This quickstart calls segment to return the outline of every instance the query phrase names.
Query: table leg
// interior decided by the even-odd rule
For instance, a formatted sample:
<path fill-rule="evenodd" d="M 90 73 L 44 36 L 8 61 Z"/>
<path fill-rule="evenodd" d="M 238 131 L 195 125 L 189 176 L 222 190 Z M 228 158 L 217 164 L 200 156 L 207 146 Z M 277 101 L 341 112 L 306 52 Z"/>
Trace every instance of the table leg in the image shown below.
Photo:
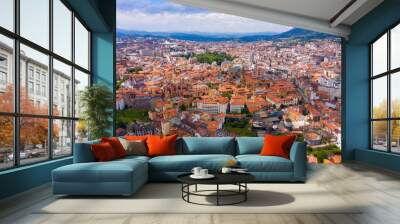
<path fill-rule="evenodd" d="M 219 206 L 219 184 L 217 184 L 217 206 Z"/>
<path fill-rule="evenodd" d="M 184 185 L 182 182 L 181 189 L 182 199 L 184 199 Z"/>
<path fill-rule="evenodd" d="M 187 201 L 190 202 L 189 198 L 190 192 L 190 184 L 188 184 L 187 187 L 187 192 L 188 190 L 187 197 Z"/>
<path fill-rule="evenodd" d="M 197 184 L 195 184 L 195 192 L 199 191 L 198 190 Z"/>
<path fill-rule="evenodd" d="M 247 183 L 245 183 L 245 201 L 247 201 L 247 194 L 248 190 L 247 187 Z"/>

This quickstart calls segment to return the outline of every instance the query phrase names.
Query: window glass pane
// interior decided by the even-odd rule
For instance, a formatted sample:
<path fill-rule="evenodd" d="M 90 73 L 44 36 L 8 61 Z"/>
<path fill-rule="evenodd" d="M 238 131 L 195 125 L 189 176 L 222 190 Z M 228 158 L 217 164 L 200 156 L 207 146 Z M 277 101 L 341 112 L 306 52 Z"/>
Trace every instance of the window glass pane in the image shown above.
<path fill-rule="evenodd" d="M 391 30 L 391 69 L 394 69 L 400 67 L 400 24 Z"/>
<path fill-rule="evenodd" d="M 76 17 L 75 20 L 75 63 L 86 69 L 89 69 L 89 33 L 86 29 Z"/>
<path fill-rule="evenodd" d="M 43 47 L 48 48 L 49 44 L 49 0 L 20 0 L 20 32 L 22 36 L 31 41 Z"/>
<path fill-rule="evenodd" d="M 89 75 L 80 71 L 80 70 L 75 69 L 75 117 L 79 117 L 81 113 L 80 100 L 80 96 L 82 91 L 88 86 L 89 86 Z"/>
<path fill-rule="evenodd" d="M 72 70 L 71 66 L 65 64 L 59 61 L 54 59 L 53 62 L 53 92 L 52 90 L 53 98 L 53 114 L 57 116 L 68 117 L 72 117 L 72 76 L 71 74 Z"/>
<path fill-rule="evenodd" d="M 14 84 L 13 61 L 13 40 L 2 35 L 0 35 L 0 112 L 13 112 L 14 102 Z"/>
<path fill-rule="evenodd" d="M 48 66 L 49 58 L 48 56 L 21 44 L 20 80 L 21 84 L 20 95 L 20 107 L 21 113 L 30 114 L 37 114 L 44 115 L 48 114 L 49 99 L 48 95 Z"/>
<path fill-rule="evenodd" d="M 397 72 L 399 73 L 391 74 L 391 116 L 394 117 L 400 118 L 400 76 L 400 72 Z"/>
<path fill-rule="evenodd" d="M 80 121 L 75 121 L 75 143 L 79 142 L 83 142 L 88 140 L 88 131 L 86 123 L 84 120 L 78 120 Z"/>
<path fill-rule="evenodd" d="M 72 121 L 70 120 L 53 120 L 53 131 L 52 135 L 53 141 L 53 156 L 55 157 L 59 157 L 69 155 L 73 154 L 72 153 Z"/>
<path fill-rule="evenodd" d="M 373 53 L 372 59 L 373 63 L 372 64 L 373 72 L 373 76 L 380 74 L 387 71 L 387 34 L 385 34 L 376 41 L 372 46 L 373 50 L 372 55 Z"/>
<path fill-rule="evenodd" d="M 387 151 L 387 121 L 373 121 L 372 124 L 372 135 L 373 145 L 373 149 Z"/>
<path fill-rule="evenodd" d="M 391 150 L 393 152 L 400 153 L 400 120 L 395 120 L 391 121 L 391 143 L 392 141 Z"/>
<path fill-rule="evenodd" d="M 376 79 L 374 79 L 372 85 L 373 91 L 372 95 L 373 99 L 372 98 L 373 104 L 373 113 L 372 118 L 387 118 L 387 76 Z"/>
<path fill-rule="evenodd" d="M 3 169 L 7 168 L 12 167 L 14 162 L 13 145 L 13 118 L 9 116 L 0 116 L 0 166 L 0 170 Z"/>
<path fill-rule="evenodd" d="M 20 120 L 20 163 L 25 164 L 37 162 L 43 160 L 49 159 L 48 146 L 48 119 L 40 118 L 21 117 Z"/>
<path fill-rule="evenodd" d="M 13 26 L 14 22 L 13 24 L 14 11 L 13 0 L 1 0 L 0 3 L 0 26 L 9 30 L 12 31 L 14 30 Z"/>
<path fill-rule="evenodd" d="M 53 0 L 53 13 L 54 17 L 53 22 L 53 51 L 58 54 L 70 60 L 71 60 L 72 36 L 72 22 L 71 20 L 72 16 L 72 12 L 59 0 Z"/>

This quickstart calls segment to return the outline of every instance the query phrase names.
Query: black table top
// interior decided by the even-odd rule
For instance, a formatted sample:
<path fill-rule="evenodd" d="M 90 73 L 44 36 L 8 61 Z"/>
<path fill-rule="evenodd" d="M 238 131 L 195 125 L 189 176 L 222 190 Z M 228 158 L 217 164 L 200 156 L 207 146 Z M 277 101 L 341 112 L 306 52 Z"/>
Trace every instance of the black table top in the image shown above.
<path fill-rule="evenodd" d="M 186 174 L 178 175 L 177 180 L 183 183 L 190 184 L 227 184 L 246 183 L 251 182 L 255 180 L 255 178 L 253 175 L 246 173 L 245 174 L 241 173 L 230 173 L 226 174 L 218 173 L 212 173 L 215 177 L 211 179 L 194 179 L 189 176 L 193 173 L 190 173 Z"/>

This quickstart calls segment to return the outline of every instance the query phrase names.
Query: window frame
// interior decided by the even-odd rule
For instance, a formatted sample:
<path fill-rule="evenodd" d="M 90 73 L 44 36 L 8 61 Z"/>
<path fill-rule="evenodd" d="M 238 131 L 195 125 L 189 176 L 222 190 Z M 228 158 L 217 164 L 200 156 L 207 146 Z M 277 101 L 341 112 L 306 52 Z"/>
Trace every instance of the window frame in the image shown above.
<path fill-rule="evenodd" d="M 392 121 L 400 121 L 400 117 L 393 117 L 392 112 L 391 83 L 392 76 L 399 72 L 400 72 L 400 67 L 395 68 L 391 69 L 391 32 L 395 27 L 400 26 L 400 20 L 392 25 L 374 39 L 368 44 L 369 50 L 369 145 L 369 149 L 375 151 L 384 152 L 394 154 L 400 154 L 400 152 L 396 152 L 392 151 Z M 387 113 L 385 118 L 373 118 L 373 81 L 382 77 L 386 77 L 387 95 Z M 387 68 L 385 72 L 379 74 L 373 75 L 373 44 L 386 34 L 387 36 L 387 53 Z M 386 121 L 387 129 L 386 150 L 381 150 L 374 148 L 374 143 L 373 122 L 377 121 Z"/>
<path fill-rule="evenodd" d="M 12 31 L 0 26 L 0 34 L 13 40 L 14 47 L 12 56 L 13 58 L 12 73 L 14 81 L 14 87 L 13 112 L 0 112 L 0 116 L 5 117 L 10 116 L 13 120 L 13 166 L 10 167 L 0 168 L 0 172 L 20 167 L 27 166 L 52 160 L 65 158 L 73 155 L 75 139 L 75 124 L 80 118 L 75 116 L 75 108 L 72 107 L 70 116 L 59 116 L 53 115 L 53 59 L 57 60 L 71 67 L 71 83 L 75 83 L 75 68 L 89 76 L 89 81 L 88 85 L 92 86 L 92 73 L 91 69 L 92 61 L 91 53 L 92 45 L 91 41 L 92 35 L 92 31 L 75 10 L 64 0 L 58 0 L 63 4 L 71 11 L 71 18 L 70 20 L 72 29 L 71 32 L 71 58 L 68 59 L 54 52 L 53 27 L 54 16 L 53 11 L 53 0 L 48 0 L 49 4 L 49 47 L 48 49 L 27 39 L 20 35 L 20 0 L 13 0 L 14 19 L 14 30 Z M 20 63 L 20 45 L 22 44 L 48 56 L 49 60 L 48 67 L 48 82 L 47 86 L 48 104 L 49 109 L 47 115 L 31 114 L 21 113 L 20 108 Z M 25 117 L 28 118 L 43 118 L 47 119 L 48 125 L 48 134 L 47 138 L 48 144 L 47 149 L 48 153 L 48 157 L 40 161 L 31 163 L 21 164 L 20 153 L 20 119 Z M 71 122 L 71 154 L 54 157 L 53 136 L 53 122 L 57 120 L 65 120 Z M 82 24 L 89 34 L 88 52 L 89 62 L 88 70 L 75 63 L 75 17 Z M 75 90 L 74 85 L 71 85 L 72 99 L 72 106 L 75 102 Z M 26 75 L 28 81 L 30 78 L 28 72 Z M 34 81 L 36 79 L 34 69 Z"/>

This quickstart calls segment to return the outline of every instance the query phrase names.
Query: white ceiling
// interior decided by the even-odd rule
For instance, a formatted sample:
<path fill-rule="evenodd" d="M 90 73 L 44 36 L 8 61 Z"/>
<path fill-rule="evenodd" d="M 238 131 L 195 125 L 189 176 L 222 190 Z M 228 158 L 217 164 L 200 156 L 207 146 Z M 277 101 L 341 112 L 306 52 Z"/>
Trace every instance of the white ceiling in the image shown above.
<path fill-rule="evenodd" d="M 208 9 L 214 11 L 241 16 L 294 27 L 302 28 L 335 35 L 347 38 L 351 31 L 350 26 L 378 5 L 384 0 L 172 0 L 175 2 L 181 4 Z M 341 9 L 346 8 L 345 11 Z"/>
<path fill-rule="evenodd" d="M 347 4 L 351 0 L 254 0 L 250 1 L 236 0 L 230 0 L 230 2 L 244 3 L 250 5 L 257 7 L 268 8 L 273 9 L 299 15 L 306 16 L 319 19 L 329 20 Z"/>

